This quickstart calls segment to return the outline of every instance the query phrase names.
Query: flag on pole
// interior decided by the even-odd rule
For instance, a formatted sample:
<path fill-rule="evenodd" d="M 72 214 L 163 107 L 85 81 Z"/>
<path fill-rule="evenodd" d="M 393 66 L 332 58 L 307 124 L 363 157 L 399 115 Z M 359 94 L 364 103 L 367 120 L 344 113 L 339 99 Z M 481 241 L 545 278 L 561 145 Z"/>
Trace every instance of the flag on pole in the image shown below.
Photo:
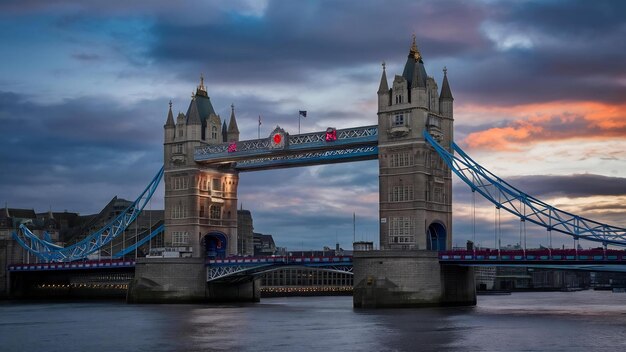
<path fill-rule="evenodd" d="M 299 115 L 306 118 L 307 116 L 307 111 L 304 111 L 300 110 L 299 113 Z"/>
<path fill-rule="evenodd" d="M 261 119 L 261 115 L 259 115 L 258 120 L 258 125 L 260 126 L 262 124 Z"/>

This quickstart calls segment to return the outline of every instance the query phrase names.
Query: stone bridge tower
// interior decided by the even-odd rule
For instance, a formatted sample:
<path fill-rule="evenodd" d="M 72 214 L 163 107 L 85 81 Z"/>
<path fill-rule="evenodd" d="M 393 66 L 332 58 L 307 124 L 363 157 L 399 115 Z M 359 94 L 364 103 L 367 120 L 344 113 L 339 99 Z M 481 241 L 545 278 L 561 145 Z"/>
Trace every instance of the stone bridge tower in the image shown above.
<path fill-rule="evenodd" d="M 194 162 L 194 149 L 201 145 L 238 141 L 239 135 L 233 105 L 231 110 L 230 123 L 227 134 L 222 132 L 222 120 L 215 112 L 201 77 L 200 84 L 192 95 L 190 104 L 186 114 L 179 113 L 174 120 L 171 103 L 164 129 L 164 146 L 165 222 L 164 247 L 173 248 L 183 256 L 202 257 L 208 249 L 216 255 L 234 255 L 237 250 L 237 199 L 238 173 L 227 166 L 217 169 L 203 167 Z"/>
<path fill-rule="evenodd" d="M 380 249 L 416 249 L 439 250 L 451 248 L 452 238 L 452 208 L 451 171 L 443 161 L 424 139 L 421 133 L 426 130 L 448 149 L 453 139 L 453 99 L 445 70 L 440 94 L 435 80 L 427 75 L 420 52 L 417 48 L 414 37 L 402 75 L 395 75 L 390 89 L 388 84 L 384 64 L 378 94 L 380 224 Z"/>

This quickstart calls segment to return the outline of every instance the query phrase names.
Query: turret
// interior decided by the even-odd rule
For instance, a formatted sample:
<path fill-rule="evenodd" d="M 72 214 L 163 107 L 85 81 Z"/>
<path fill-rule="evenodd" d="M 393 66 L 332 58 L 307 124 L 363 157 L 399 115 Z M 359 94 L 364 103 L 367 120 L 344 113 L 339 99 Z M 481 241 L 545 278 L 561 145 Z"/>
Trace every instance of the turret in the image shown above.
<path fill-rule="evenodd" d="M 439 98 L 439 110 L 442 115 L 453 119 L 453 102 L 454 98 L 453 98 L 447 76 L 447 69 L 445 66 L 443 70 L 444 75 L 441 92 Z"/>
<path fill-rule="evenodd" d="M 231 104 L 231 114 L 229 123 L 228 127 L 227 138 L 228 142 L 234 142 L 239 141 L 239 132 L 238 127 L 236 121 L 234 110 L 234 104 Z"/>
<path fill-rule="evenodd" d="M 202 123 L 198 109 L 198 105 L 196 99 L 197 98 L 193 98 L 191 104 L 188 115 L 187 120 L 187 139 L 195 141 L 201 139 L 202 135 Z"/>
<path fill-rule="evenodd" d="M 175 125 L 173 117 L 172 108 L 172 103 L 170 99 L 169 105 L 169 109 L 167 118 L 166 122 L 164 126 L 164 140 L 165 142 L 169 142 L 174 140 L 175 132 Z"/>
<path fill-rule="evenodd" d="M 186 133 L 186 119 L 185 115 L 181 112 L 177 115 L 176 124 L 176 129 L 175 140 L 179 141 L 183 141 L 185 139 Z"/>
<path fill-rule="evenodd" d="M 384 61 L 382 64 L 383 70 L 377 94 L 378 94 L 378 99 L 379 111 L 381 107 L 386 107 L 390 105 L 390 91 L 388 85 L 386 73 L 386 65 Z"/>

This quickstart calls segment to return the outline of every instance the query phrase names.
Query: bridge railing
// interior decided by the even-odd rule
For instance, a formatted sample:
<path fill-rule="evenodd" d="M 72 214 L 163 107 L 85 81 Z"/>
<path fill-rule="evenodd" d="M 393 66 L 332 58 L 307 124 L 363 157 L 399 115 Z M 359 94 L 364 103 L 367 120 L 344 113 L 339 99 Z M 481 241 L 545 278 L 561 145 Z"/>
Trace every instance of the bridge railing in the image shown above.
<path fill-rule="evenodd" d="M 264 256 L 262 257 L 232 257 L 209 259 L 205 260 L 207 265 L 250 265 L 273 264 L 352 264 L 352 256 L 313 256 L 309 257 L 297 256 Z"/>
<path fill-rule="evenodd" d="M 126 268 L 135 266 L 135 260 L 113 259 L 105 259 L 101 260 L 90 260 L 70 262 L 58 262 L 36 263 L 27 264 L 29 263 L 12 264 L 8 265 L 8 271 L 39 271 L 62 270 L 78 270 L 89 269 L 112 268 Z"/>
<path fill-rule="evenodd" d="M 553 261 L 622 261 L 626 262 L 626 251 L 618 250 L 590 249 L 586 250 L 566 249 L 545 249 L 523 250 L 508 250 L 480 249 L 478 250 L 456 250 L 439 252 L 438 256 L 441 261 L 492 261 L 496 262 L 501 261 L 544 261 L 548 260 Z"/>

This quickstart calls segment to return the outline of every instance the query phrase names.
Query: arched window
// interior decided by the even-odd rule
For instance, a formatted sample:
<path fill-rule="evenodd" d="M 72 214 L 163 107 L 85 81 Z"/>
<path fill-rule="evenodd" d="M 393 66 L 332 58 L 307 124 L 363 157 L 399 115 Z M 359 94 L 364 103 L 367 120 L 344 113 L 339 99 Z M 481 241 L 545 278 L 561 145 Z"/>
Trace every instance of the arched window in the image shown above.
<path fill-rule="evenodd" d="M 211 138 L 215 140 L 216 138 L 217 140 L 218 134 L 218 130 L 216 126 L 212 126 L 211 134 Z"/>

